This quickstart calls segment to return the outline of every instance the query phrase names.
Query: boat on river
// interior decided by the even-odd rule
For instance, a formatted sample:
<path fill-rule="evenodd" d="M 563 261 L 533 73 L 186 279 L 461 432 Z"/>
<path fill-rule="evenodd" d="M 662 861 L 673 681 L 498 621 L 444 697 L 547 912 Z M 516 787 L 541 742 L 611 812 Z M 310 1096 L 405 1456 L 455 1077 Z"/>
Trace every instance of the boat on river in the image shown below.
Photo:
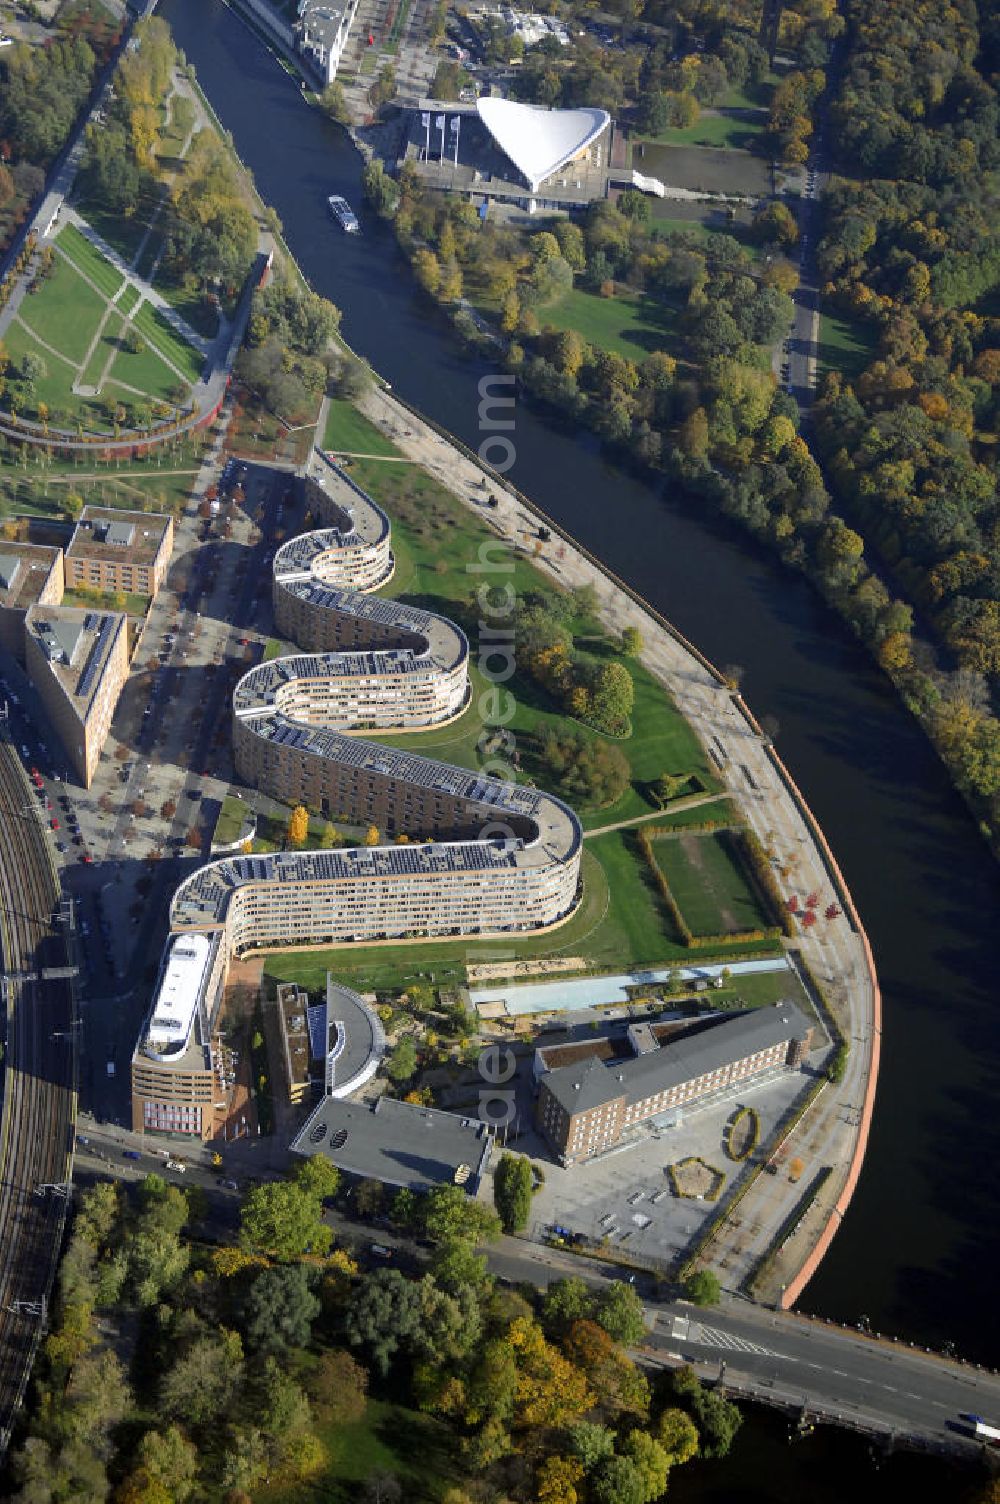
<path fill-rule="evenodd" d="M 357 218 L 346 199 L 339 196 L 333 195 L 328 198 L 328 206 L 331 213 L 341 227 L 346 233 L 355 234 L 360 232 L 360 225 Z"/>

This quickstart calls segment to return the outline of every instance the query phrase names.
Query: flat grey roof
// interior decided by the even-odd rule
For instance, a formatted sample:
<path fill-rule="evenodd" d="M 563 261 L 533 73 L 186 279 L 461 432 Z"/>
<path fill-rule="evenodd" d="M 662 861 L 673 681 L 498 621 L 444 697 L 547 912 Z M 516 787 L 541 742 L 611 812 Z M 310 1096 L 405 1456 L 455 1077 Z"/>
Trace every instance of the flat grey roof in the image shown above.
<path fill-rule="evenodd" d="M 490 1141 L 485 1125 L 479 1120 L 382 1097 L 373 1103 L 326 1099 L 315 1109 L 291 1144 L 292 1151 L 307 1156 L 323 1154 L 347 1173 L 422 1192 L 436 1185 L 459 1183 L 474 1195 L 489 1153 Z"/>
<path fill-rule="evenodd" d="M 558 1103 L 570 1114 L 586 1111 L 624 1096 L 628 1105 L 645 1099 L 658 1089 L 666 1090 L 765 1049 L 783 1040 L 804 1039 L 811 1024 L 793 1002 L 786 1001 L 704 1023 L 693 1031 L 630 1059 L 617 1058 L 605 1064 L 591 1057 L 586 1061 L 557 1068 L 541 1078 Z"/>

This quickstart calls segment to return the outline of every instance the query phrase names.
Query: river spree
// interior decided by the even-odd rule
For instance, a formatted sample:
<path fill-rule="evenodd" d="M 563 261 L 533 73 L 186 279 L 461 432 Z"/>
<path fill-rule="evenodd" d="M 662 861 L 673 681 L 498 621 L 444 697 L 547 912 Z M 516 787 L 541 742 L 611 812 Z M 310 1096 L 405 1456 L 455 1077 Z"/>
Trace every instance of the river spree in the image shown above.
<path fill-rule="evenodd" d="M 860 1187 L 830 1253 L 800 1302 L 802 1308 L 854 1323 L 866 1314 L 875 1328 L 936 1346 L 948 1341 L 969 1358 L 995 1361 L 994 1276 L 1000 1205 L 994 1166 L 1000 1147 L 997 1095 L 1000 1035 L 993 1018 L 1000 904 L 1000 875 L 922 734 L 845 629 L 804 583 L 761 556 L 741 537 L 605 464 L 592 439 L 546 424 L 521 403 L 516 412 L 513 481 L 656 606 L 715 661 L 743 664 L 745 695 L 756 714 L 777 716 L 779 749 L 821 822 L 847 878 L 874 947 L 884 998 L 883 1055 L 873 1134 Z M 160 8 L 267 202 L 277 208 L 290 248 L 314 286 L 342 309 L 344 335 L 400 393 L 473 446 L 479 445 L 478 382 L 487 365 L 460 352 L 452 336 L 417 294 L 389 231 L 362 212 L 363 235 L 346 237 L 330 221 L 325 198 L 338 192 L 360 211 L 360 159 L 343 133 L 303 103 L 297 84 L 219 0 L 166 0 Z"/>

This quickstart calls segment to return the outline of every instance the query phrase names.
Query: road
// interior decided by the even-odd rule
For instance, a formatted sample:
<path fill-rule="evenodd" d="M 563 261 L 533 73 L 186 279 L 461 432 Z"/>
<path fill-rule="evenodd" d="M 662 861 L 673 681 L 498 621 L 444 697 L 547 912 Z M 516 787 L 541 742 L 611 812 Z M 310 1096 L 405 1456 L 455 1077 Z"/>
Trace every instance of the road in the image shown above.
<path fill-rule="evenodd" d="M 960 1430 L 962 1412 L 1000 1417 L 1000 1377 L 993 1373 L 868 1333 L 735 1300 L 702 1311 L 681 1300 L 658 1299 L 654 1280 L 638 1275 L 650 1332 L 635 1357 L 649 1366 L 671 1366 L 689 1361 L 708 1382 L 722 1380 L 731 1392 L 798 1413 L 863 1430 L 889 1440 L 972 1456 L 979 1448 Z M 224 1186 L 221 1177 L 237 1179 L 242 1188 L 251 1180 L 280 1178 L 287 1155 L 266 1142 L 244 1139 L 222 1148 L 224 1168 L 212 1171 L 208 1149 L 184 1149 L 188 1169 L 178 1184 L 201 1186 L 208 1196 L 209 1212 L 201 1228 L 209 1236 L 226 1242 L 237 1234 L 240 1193 Z M 575 1276 L 596 1287 L 623 1276 L 618 1266 L 507 1237 L 485 1250 L 490 1271 L 503 1282 L 543 1288 L 560 1277 Z M 111 1175 L 126 1182 L 163 1167 L 162 1151 L 147 1152 L 140 1136 L 80 1121 L 88 1142 L 78 1147 L 78 1169 L 86 1179 Z M 361 1258 L 372 1241 L 392 1248 L 397 1264 L 417 1271 L 428 1252 L 380 1223 L 363 1223 L 330 1208 L 325 1214 L 339 1246 L 350 1246 Z M 123 1159 L 125 1146 L 142 1151 L 139 1162 Z"/>

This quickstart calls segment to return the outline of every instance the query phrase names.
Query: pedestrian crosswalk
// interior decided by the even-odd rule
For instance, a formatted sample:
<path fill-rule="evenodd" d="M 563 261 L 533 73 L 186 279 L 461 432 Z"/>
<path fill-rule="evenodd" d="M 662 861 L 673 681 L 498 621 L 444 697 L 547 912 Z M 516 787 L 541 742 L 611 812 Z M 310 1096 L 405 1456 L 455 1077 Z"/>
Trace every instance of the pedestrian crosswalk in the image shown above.
<path fill-rule="evenodd" d="M 692 1320 L 689 1325 L 687 1340 L 692 1345 L 765 1356 L 778 1356 L 773 1350 L 751 1340 Z"/>

